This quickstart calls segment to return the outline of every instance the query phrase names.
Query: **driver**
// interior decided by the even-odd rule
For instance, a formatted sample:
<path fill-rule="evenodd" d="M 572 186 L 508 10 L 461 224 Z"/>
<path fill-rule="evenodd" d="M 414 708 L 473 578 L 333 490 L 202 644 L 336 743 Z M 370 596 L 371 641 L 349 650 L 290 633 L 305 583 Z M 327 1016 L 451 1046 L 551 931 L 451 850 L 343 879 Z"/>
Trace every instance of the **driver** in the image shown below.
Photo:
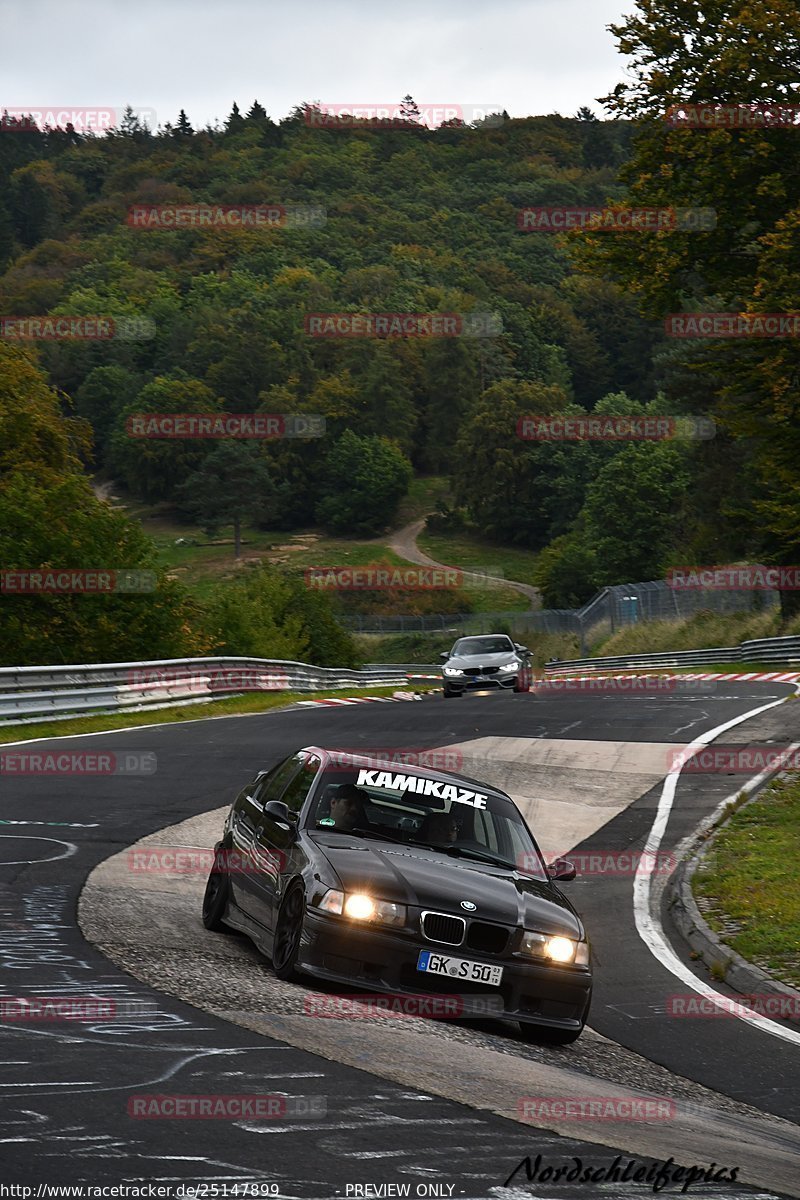
<path fill-rule="evenodd" d="M 330 814 L 334 821 L 337 830 L 350 831 L 359 827 L 364 828 L 368 825 L 364 809 L 364 803 L 368 797 L 363 791 L 353 784 L 345 784 L 338 788 L 330 802 Z"/>

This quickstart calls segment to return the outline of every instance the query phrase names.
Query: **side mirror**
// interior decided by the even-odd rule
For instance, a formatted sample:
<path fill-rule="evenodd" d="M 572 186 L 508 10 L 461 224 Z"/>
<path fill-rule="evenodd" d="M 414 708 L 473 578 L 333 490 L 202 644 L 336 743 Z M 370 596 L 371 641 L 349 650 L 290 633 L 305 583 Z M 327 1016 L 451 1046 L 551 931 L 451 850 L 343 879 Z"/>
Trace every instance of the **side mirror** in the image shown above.
<path fill-rule="evenodd" d="M 560 858 L 547 865 L 547 871 L 552 880 L 556 880 L 564 882 L 572 880 L 576 878 L 577 872 L 573 863 L 566 859 Z"/>
<path fill-rule="evenodd" d="M 521 644 L 515 643 L 515 648 L 519 651 L 523 653 L 529 653 L 529 648 Z"/>
<path fill-rule="evenodd" d="M 294 830 L 295 825 L 293 816 L 287 806 L 283 801 L 275 800 L 269 800 L 265 805 L 263 811 L 264 816 L 271 818 L 280 828 L 286 831 L 290 831 Z"/>
<path fill-rule="evenodd" d="M 446 661 L 452 656 L 447 652 L 440 652 L 439 657 L 440 661 Z"/>

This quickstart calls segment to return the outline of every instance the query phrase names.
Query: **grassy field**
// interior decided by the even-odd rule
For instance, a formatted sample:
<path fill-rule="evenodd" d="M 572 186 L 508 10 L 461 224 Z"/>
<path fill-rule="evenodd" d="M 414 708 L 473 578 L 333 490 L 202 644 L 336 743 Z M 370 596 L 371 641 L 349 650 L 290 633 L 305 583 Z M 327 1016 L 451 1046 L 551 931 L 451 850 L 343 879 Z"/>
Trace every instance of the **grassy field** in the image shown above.
<path fill-rule="evenodd" d="M 491 567 L 499 569 L 503 577 L 525 583 L 533 584 L 532 574 L 537 556 L 533 552 L 511 547 L 502 546 L 465 535 L 447 535 L 431 534 L 424 530 L 416 541 L 419 548 L 437 561 L 466 569 Z"/>
<path fill-rule="evenodd" d="M 292 533 L 245 528 L 242 534 L 242 553 L 239 561 L 234 558 L 232 537 L 209 538 L 199 527 L 180 523 L 165 506 L 150 507 L 128 504 L 125 511 L 140 521 L 145 532 L 157 546 L 158 564 L 200 599 L 209 599 L 220 582 L 235 578 L 250 566 L 263 562 L 273 564 L 285 570 L 300 571 L 313 566 L 365 566 L 378 563 L 401 566 L 408 564 L 378 539 L 335 538 L 312 529 Z M 501 584 L 496 586 L 468 586 L 463 588 L 464 604 L 457 603 L 449 598 L 452 611 L 499 611 L 527 608 L 527 600 L 518 592 Z M 415 480 L 406 502 L 402 520 L 406 523 L 429 510 L 441 480 Z M 345 611 L 355 612 L 364 609 L 364 592 L 342 593 L 340 600 Z M 426 609 L 437 611 L 435 593 L 426 598 Z M 399 611 L 403 600 L 399 600 L 394 608 Z"/>
<path fill-rule="evenodd" d="M 671 652 L 682 650 L 733 646 L 750 639 L 800 632 L 800 620 L 790 621 L 785 629 L 781 629 L 779 613 L 775 612 L 752 612 L 721 614 L 705 610 L 684 621 L 653 621 L 627 626 L 601 641 L 592 644 L 591 653 L 598 656 L 609 656 L 622 654 Z M 729 669 L 742 669 L 739 664 Z"/>
<path fill-rule="evenodd" d="M 715 838 L 693 880 L 693 891 L 707 922 L 727 944 L 746 959 L 795 987 L 800 987 L 800 873 L 796 870 L 800 852 L 800 779 L 775 781 L 762 795 L 736 812 Z"/>

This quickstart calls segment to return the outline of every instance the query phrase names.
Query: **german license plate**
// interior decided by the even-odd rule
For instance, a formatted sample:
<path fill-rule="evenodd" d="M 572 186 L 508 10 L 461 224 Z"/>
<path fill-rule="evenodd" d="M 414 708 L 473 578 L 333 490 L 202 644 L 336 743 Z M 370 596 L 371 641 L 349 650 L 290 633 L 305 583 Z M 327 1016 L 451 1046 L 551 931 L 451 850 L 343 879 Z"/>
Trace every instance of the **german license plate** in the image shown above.
<path fill-rule="evenodd" d="M 499 986 L 503 972 L 503 967 L 463 959 L 422 949 L 419 954 L 417 965 L 417 971 L 446 976 L 452 979 L 483 983 L 492 986 Z"/>

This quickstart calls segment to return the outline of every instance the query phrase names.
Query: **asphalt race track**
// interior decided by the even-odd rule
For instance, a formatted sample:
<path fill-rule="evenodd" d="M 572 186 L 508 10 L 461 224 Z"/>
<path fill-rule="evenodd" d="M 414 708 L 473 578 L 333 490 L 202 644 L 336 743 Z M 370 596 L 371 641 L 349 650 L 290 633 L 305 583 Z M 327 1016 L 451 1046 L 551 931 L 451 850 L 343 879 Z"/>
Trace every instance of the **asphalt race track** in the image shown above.
<path fill-rule="evenodd" d="M 0 1021 L 3 1050 L 0 1078 L 0 1158 L 3 1184 L 156 1182 L 220 1197 L 236 1185 L 264 1185 L 250 1194 L 301 1198 L 405 1194 L 362 1189 L 410 1185 L 408 1194 L 463 1197 L 552 1197 L 653 1195 L 652 1183 L 527 1182 L 521 1171 L 507 1189 L 503 1184 L 526 1154 L 554 1167 L 580 1159 L 597 1169 L 643 1144 L 644 1130 L 618 1122 L 593 1142 L 496 1115 L 475 1095 L 399 1082 L 364 1055 L 363 1070 L 334 1059 L 329 1049 L 336 1022 L 327 1022 L 324 1057 L 224 1020 L 178 998 L 192 996 L 197 979 L 172 978 L 162 992 L 124 971 L 86 941 L 77 925 L 75 905 L 92 869 L 147 836 L 228 803 L 246 779 L 300 745 L 426 748 L 505 738 L 586 743 L 623 742 L 635 746 L 684 745 L 698 734 L 793 692 L 783 684 L 731 682 L 703 695 L 470 696 L 447 704 L 438 696 L 416 703 L 301 709 L 26 744 L 17 749 L 155 754 L 153 775 L 3 777 L 0 838 L 0 999 L 18 996 L 112 998 L 122 1016 L 97 1023 Z M 735 1168 L 737 1139 L 757 1109 L 772 1140 L 756 1168 L 740 1171 L 738 1183 L 693 1184 L 690 1195 L 800 1195 L 800 1045 L 732 1018 L 678 1020 L 667 1012 L 668 997 L 687 990 L 644 946 L 633 919 L 632 876 L 600 873 L 563 885 L 586 920 L 595 949 L 596 993 L 587 1034 L 574 1048 L 540 1050 L 485 1027 L 416 1034 L 433 1058 L 445 1048 L 456 1076 L 460 1054 L 504 1055 L 509 1081 L 530 1078 L 528 1095 L 542 1096 L 548 1069 L 572 1068 L 577 1088 L 617 1077 L 651 1095 L 680 1095 L 695 1104 L 698 1129 L 712 1092 L 732 1123 L 714 1158 L 702 1159 L 662 1128 L 659 1142 L 681 1164 Z M 194 1120 L 143 1119 L 128 1115 L 133 1098 L 156 1095 L 239 1095 L 256 1092 L 281 1097 L 287 1111 L 278 1119 Z M 745 779 L 722 775 L 682 775 L 661 848 L 668 852 Z M 654 820 L 662 784 L 655 782 L 577 846 L 578 852 L 642 849 Z M 786 703 L 730 731 L 723 742 L 788 744 L 797 739 L 797 708 Z M 243 942 L 239 954 L 255 982 L 264 968 Z M 212 971 L 204 984 L 224 990 L 224 980 Z M 521 1093 L 510 1081 L 509 1113 Z M 659 1194 L 682 1194 L 679 1182 Z"/>

